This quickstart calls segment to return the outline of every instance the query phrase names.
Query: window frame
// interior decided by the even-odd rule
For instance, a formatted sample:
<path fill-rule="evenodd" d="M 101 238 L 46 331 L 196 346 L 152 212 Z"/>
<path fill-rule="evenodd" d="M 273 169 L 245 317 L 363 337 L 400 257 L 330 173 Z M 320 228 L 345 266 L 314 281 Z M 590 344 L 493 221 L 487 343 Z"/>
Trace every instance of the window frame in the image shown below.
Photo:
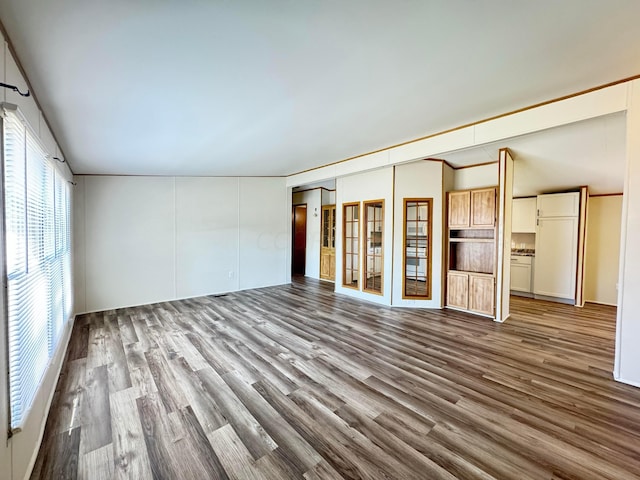
<path fill-rule="evenodd" d="M 373 294 L 383 296 L 384 294 L 384 252 L 385 244 L 384 240 L 385 226 L 385 204 L 384 199 L 379 199 L 375 200 L 362 201 L 363 234 L 364 249 L 362 276 L 362 291 Z M 380 228 L 380 256 L 380 291 L 373 288 L 367 287 L 367 282 L 369 270 L 368 265 L 369 258 L 368 247 L 370 241 L 368 229 L 369 222 L 368 207 L 379 205 L 381 209 Z M 375 260 L 378 256 L 373 253 L 372 257 L 375 266 Z M 374 229 L 376 222 L 374 217 Z"/>
<path fill-rule="evenodd" d="M 360 291 L 361 289 L 362 264 L 361 247 L 362 237 L 361 232 L 362 228 L 361 223 L 361 207 L 360 202 L 350 202 L 342 204 L 342 228 L 342 282 L 342 287 Z M 347 270 L 346 263 L 347 255 L 354 255 L 354 252 L 347 253 L 346 245 L 347 239 L 346 233 L 347 231 L 347 216 L 346 214 L 347 208 L 357 207 L 358 216 L 357 221 L 351 223 L 357 223 L 357 250 L 355 253 L 358 259 L 356 285 L 346 283 L 346 274 Z M 347 237 L 352 239 L 355 237 Z M 350 269 L 353 273 L 353 268 Z"/>
<path fill-rule="evenodd" d="M 402 256 L 402 299 L 413 300 L 431 300 L 433 288 L 432 263 L 432 242 L 433 220 L 433 198 L 424 197 L 416 198 L 403 198 L 403 221 L 402 225 L 403 229 Z M 426 238 L 427 236 L 426 249 L 426 270 L 425 274 L 427 286 L 427 295 L 415 295 L 407 294 L 406 289 L 407 245 L 407 207 L 408 203 L 427 203 L 428 215 Z"/>

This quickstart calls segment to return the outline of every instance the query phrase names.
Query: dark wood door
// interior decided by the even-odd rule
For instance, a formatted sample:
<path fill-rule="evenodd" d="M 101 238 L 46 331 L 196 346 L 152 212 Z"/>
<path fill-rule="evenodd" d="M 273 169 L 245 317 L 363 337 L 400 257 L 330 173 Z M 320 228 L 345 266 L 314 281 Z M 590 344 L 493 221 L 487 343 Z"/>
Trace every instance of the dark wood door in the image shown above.
<path fill-rule="evenodd" d="M 294 205 L 293 210 L 292 247 L 293 254 L 292 257 L 292 274 L 296 274 L 305 275 L 306 245 L 307 213 L 307 206 L 306 205 Z"/>

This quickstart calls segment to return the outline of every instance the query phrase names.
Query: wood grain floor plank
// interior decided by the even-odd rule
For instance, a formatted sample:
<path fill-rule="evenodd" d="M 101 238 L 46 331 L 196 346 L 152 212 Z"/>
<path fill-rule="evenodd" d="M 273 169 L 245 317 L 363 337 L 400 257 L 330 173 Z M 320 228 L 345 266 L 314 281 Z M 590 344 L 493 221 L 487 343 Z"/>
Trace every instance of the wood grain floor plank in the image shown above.
<path fill-rule="evenodd" d="M 175 388 L 177 382 L 166 359 L 161 352 L 159 348 L 154 348 L 144 353 L 144 354 L 159 395 L 168 413 L 176 411 L 183 407 L 188 405 L 181 389 Z"/>
<path fill-rule="evenodd" d="M 32 478 L 34 478 L 33 473 L 37 472 L 38 478 L 47 479 L 55 479 L 74 480 L 77 478 L 81 431 L 81 427 L 77 427 L 67 432 L 52 434 L 51 440 L 45 444 L 49 447 L 44 453 L 41 467 L 32 472 Z"/>
<path fill-rule="evenodd" d="M 612 381 L 616 308 L 588 304 L 582 308 L 514 297 L 509 322 L 499 324 L 460 311 L 389 308 L 334 294 L 330 284 L 298 277 L 289 285 L 93 313 L 77 317 L 31 478 L 240 479 L 483 479 L 632 479 L 640 469 L 640 390 Z"/>
<path fill-rule="evenodd" d="M 256 419 L 258 420 L 265 430 L 276 443 L 279 450 L 301 474 L 315 465 L 322 459 L 317 453 L 278 413 L 273 407 L 236 372 L 232 372 L 223 376 L 224 380 Z"/>
<path fill-rule="evenodd" d="M 104 446 L 112 443 L 112 437 L 109 396 L 109 384 L 107 366 L 104 364 L 98 367 L 87 369 L 86 374 L 86 385 L 82 405 L 82 417 L 81 454 L 87 453 Z"/>
<path fill-rule="evenodd" d="M 258 459 L 275 449 L 278 445 L 269 435 L 264 428 L 252 415 L 248 408 L 237 398 L 235 394 L 218 374 L 211 367 L 196 372 L 201 381 L 204 388 L 214 400 L 221 413 L 233 427 L 241 440 L 254 459 Z"/>
<path fill-rule="evenodd" d="M 105 347 L 106 351 L 105 355 L 107 362 L 109 381 L 109 392 L 115 392 L 126 389 L 131 387 L 131 380 L 123 343 L 120 333 L 120 329 L 116 315 L 110 315 L 105 317 L 105 330 L 107 333 L 105 336 Z"/>
<path fill-rule="evenodd" d="M 152 477 L 150 463 L 136 401 L 138 391 L 133 388 L 110 394 L 110 402 L 113 438 L 114 479 L 146 479 Z"/>
<path fill-rule="evenodd" d="M 242 480 L 246 479 L 267 480 L 274 477 L 265 476 L 255 462 L 252 456 L 240 439 L 231 425 L 227 424 L 208 434 L 207 437 L 212 447 L 228 475 L 230 479 Z"/>
<path fill-rule="evenodd" d="M 113 446 L 109 444 L 80 456 L 77 475 L 79 480 L 109 480 L 113 479 L 114 471 L 114 465 Z"/>

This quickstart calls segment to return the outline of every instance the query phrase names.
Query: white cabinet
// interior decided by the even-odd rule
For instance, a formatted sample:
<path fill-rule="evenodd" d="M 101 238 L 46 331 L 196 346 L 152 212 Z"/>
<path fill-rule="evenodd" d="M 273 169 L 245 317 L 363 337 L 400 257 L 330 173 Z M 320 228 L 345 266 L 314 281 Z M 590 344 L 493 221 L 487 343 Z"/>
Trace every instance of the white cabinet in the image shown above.
<path fill-rule="evenodd" d="M 534 280 L 534 294 L 569 299 L 575 299 L 577 256 L 578 226 L 578 216 L 574 217 L 539 218 L 536 239 L 536 264 Z"/>
<path fill-rule="evenodd" d="M 531 293 L 532 291 L 532 257 L 524 256 L 512 256 L 510 265 L 511 269 L 511 275 L 510 273 L 511 280 L 510 289 L 513 291 Z"/>
<path fill-rule="evenodd" d="M 537 215 L 539 218 L 560 217 L 578 217 L 579 214 L 580 192 L 571 192 L 569 193 L 547 194 L 537 196 Z"/>
<path fill-rule="evenodd" d="M 529 198 L 523 198 L 513 199 L 512 222 L 512 232 L 517 233 L 536 233 L 536 221 L 537 199 L 536 197 L 531 197 Z"/>

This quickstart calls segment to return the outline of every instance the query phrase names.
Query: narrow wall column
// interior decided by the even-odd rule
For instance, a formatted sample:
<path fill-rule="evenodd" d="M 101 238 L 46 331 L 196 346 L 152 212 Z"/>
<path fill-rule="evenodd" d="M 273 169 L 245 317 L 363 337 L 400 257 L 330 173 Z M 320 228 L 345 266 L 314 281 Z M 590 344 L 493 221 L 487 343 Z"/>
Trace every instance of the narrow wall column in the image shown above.
<path fill-rule="evenodd" d="M 629 91 L 627 115 L 626 150 L 626 169 L 622 213 L 619 282 L 616 343 L 616 353 L 614 375 L 617 380 L 640 387 L 640 350 L 638 346 L 640 339 L 640 251 L 637 247 L 637 240 L 640 236 L 640 79 L 629 83 Z"/>

